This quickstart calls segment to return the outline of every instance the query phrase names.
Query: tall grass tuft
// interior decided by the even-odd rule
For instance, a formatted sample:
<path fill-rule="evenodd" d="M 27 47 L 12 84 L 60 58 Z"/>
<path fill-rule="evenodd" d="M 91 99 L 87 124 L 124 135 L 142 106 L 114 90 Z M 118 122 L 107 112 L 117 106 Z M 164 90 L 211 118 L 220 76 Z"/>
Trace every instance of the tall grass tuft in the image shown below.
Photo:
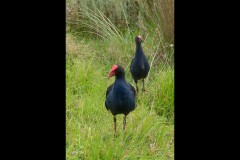
<path fill-rule="evenodd" d="M 152 48 L 155 48 L 155 55 L 156 61 L 161 61 L 167 65 L 173 65 L 174 41 L 174 0 L 155 0 L 157 1 L 149 0 L 111 0 L 67 0 L 67 10 L 66 15 L 68 30 L 75 33 L 79 36 L 82 36 L 87 33 L 90 33 L 96 37 L 109 40 L 118 39 L 117 43 L 122 43 L 119 41 L 124 41 L 124 37 L 130 37 L 133 39 L 137 34 L 141 34 L 144 39 L 148 39 L 147 38 L 152 36 L 153 44 Z"/>

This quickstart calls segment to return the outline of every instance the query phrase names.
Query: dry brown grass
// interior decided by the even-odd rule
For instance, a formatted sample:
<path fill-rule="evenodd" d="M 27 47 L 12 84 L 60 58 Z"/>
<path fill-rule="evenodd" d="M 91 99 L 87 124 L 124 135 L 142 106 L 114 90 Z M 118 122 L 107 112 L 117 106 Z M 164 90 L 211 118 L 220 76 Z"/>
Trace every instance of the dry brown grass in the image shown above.
<path fill-rule="evenodd" d="M 67 34 L 66 37 L 66 53 L 69 54 L 80 54 L 81 50 L 80 52 L 80 47 L 75 38 L 69 34 Z"/>
<path fill-rule="evenodd" d="M 118 55 L 121 54 L 115 47 L 129 47 L 129 43 L 127 46 L 121 43 L 125 40 L 131 38 L 138 34 L 142 35 L 143 39 L 147 41 L 153 41 L 149 44 L 152 51 L 151 53 L 159 63 L 163 63 L 167 65 L 173 65 L 174 43 L 174 0 L 134 0 L 132 1 L 116 0 L 109 2 L 109 0 L 88 0 L 90 1 L 82 0 L 67 0 L 67 7 L 66 17 L 67 21 L 67 30 L 71 33 L 78 34 L 79 36 L 89 34 L 89 37 L 94 37 L 98 39 L 110 40 L 109 49 L 105 51 L 110 55 L 112 59 L 117 59 Z M 67 49 L 71 52 L 81 54 L 85 53 L 75 47 L 74 46 L 74 42 Z M 126 49 L 123 53 L 132 53 L 131 49 Z M 98 51 L 95 52 L 99 57 Z M 75 48 L 77 52 L 73 52 Z M 173 47 L 169 46 L 173 45 Z"/>
<path fill-rule="evenodd" d="M 92 47 L 91 47 L 82 40 L 82 41 L 77 40 L 77 38 L 71 34 L 66 34 L 66 54 L 70 54 L 78 57 L 83 56 L 85 56 L 86 57 L 88 53 L 94 52 Z"/>
<path fill-rule="evenodd" d="M 84 0 L 81 1 L 77 0 L 69 0 L 66 7 L 67 9 L 66 16 L 68 25 L 79 31 L 89 31 L 96 34 L 97 33 L 101 35 L 102 34 L 98 32 L 103 32 L 102 35 L 110 34 L 111 29 L 108 28 L 116 27 L 116 29 L 126 30 L 131 29 L 140 29 L 143 36 L 149 32 L 154 32 L 154 36 L 156 33 L 156 39 L 160 39 L 165 43 L 174 44 L 174 0 L 132 0 L 134 1 L 116 0 L 111 2 L 102 0 L 92 0 L 88 1 Z M 111 21 L 112 25 L 111 26 L 108 24 L 103 27 L 103 22 L 107 20 Z M 104 15 L 106 17 L 101 19 Z M 100 18 L 96 19 L 99 15 Z"/>

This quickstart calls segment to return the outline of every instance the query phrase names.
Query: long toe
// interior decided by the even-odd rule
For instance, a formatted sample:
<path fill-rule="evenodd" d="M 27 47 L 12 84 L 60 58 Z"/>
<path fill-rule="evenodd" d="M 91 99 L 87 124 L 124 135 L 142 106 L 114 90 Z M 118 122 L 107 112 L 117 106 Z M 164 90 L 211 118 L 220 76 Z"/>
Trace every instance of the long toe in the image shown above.
<path fill-rule="evenodd" d="M 142 88 L 142 92 L 147 92 L 149 91 L 144 88 Z"/>

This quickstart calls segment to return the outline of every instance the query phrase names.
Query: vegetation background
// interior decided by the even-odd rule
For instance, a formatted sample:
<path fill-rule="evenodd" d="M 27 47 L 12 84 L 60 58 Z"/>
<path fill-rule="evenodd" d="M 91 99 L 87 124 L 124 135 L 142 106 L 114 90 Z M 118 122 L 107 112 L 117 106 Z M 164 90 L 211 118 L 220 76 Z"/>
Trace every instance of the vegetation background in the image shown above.
<path fill-rule="evenodd" d="M 68 160 L 91 159 L 101 159 L 105 160 L 120 159 L 174 159 L 174 0 L 66 0 L 66 94 L 66 157 Z M 107 79 L 108 72 L 113 64 L 120 64 L 125 68 L 126 76 L 126 80 L 135 86 L 129 70 L 131 60 L 135 52 L 135 44 L 134 39 L 136 35 L 141 35 L 144 41 L 142 45 L 144 51 L 149 61 L 151 67 L 149 75 L 146 80 L 146 88 L 148 92 L 140 93 L 137 98 L 137 108 L 127 116 L 127 128 L 126 133 L 123 132 L 122 125 L 123 115 L 117 115 L 117 135 L 114 139 L 113 118 L 111 113 L 107 111 L 104 105 L 106 90 L 108 86 L 114 82 L 114 78 Z M 140 89 L 142 84 L 139 84 Z"/>

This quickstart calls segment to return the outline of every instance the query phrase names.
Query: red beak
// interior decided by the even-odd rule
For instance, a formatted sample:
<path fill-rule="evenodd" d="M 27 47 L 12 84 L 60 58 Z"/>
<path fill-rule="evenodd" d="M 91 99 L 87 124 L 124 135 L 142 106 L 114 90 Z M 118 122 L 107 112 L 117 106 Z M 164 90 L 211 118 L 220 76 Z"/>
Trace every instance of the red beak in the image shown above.
<path fill-rule="evenodd" d="M 117 65 L 113 65 L 112 68 L 109 73 L 108 78 L 108 79 L 113 76 L 115 75 L 115 70 L 119 67 Z"/>
<path fill-rule="evenodd" d="M 115 71 L 110 71 L 109 76 L 108 74 L 108 79 L 113 76 L 115 75 Z"/>

